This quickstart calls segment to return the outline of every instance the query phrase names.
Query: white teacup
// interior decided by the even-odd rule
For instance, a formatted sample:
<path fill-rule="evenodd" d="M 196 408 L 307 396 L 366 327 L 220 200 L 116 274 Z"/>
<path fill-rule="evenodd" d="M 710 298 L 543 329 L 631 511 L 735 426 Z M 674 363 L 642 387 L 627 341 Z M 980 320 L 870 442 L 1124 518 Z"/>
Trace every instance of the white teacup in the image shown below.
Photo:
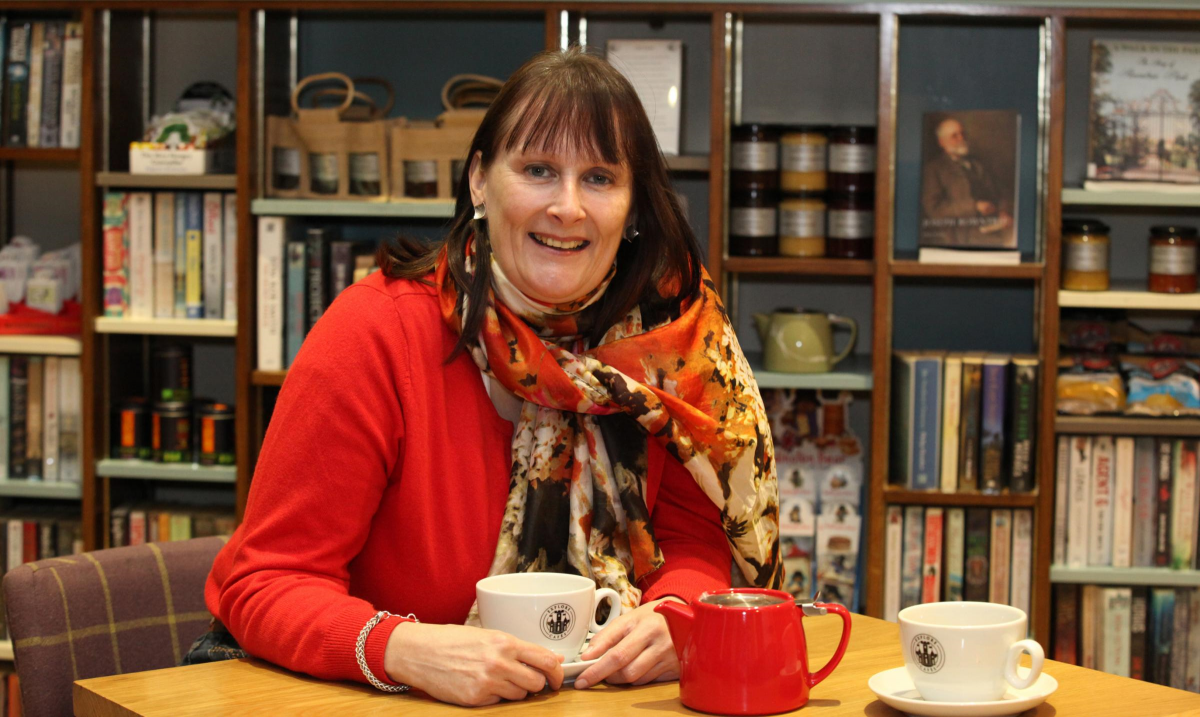
<path fill-rule="evenodd" d="M 557 573 L 517 573 L 487 577 L 477 582 L 476 589 L 481 623 L 484 628 L 503 631 L 525 641 L 543 646 L 565 657 L 567 662 L 573 662 L 577 658 L 589 632 L 599 632 L 621 614 L 622 608 L 618 593 L 609 588 L 597 588 L 592 580 L 583 576 Z M 603 624 L 595 622 L 595 610 L 602 600 L 609 600 L 609 616 Z"/>
<path fill-rule="evenodd" d="M 909 607 L 899 612 L 901 645 L 908 674 L 923 699 L 934 702 L 979 702 L 1001 700 L 1009 684 L 1018 689 L 1030 688 L 1040 676 L 1044 660 L 1044 651 L 1037 642 L 1027 639 L 1027 616 L 1022 610 L 1001 604 L 978 602 L 938 602 Z M 1017 668 L 1022 651 L 1032 655 L 1032 669 L 1023 677 L 1018 675 Z"/>

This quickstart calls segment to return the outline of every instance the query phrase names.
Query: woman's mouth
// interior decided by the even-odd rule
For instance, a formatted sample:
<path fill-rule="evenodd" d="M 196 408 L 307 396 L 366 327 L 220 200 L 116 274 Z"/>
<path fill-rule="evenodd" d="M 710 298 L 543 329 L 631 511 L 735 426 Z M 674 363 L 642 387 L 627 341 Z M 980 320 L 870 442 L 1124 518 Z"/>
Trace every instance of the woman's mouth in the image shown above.
<path fill-rule="evenodd" d="M 538 234 L 531 232 L 527 235 L 536 242 L 544 246 L 561 251 L 580 251 L 590 244 L 589 240 L 581 239 L 558 239 L 548 235 Z"/>

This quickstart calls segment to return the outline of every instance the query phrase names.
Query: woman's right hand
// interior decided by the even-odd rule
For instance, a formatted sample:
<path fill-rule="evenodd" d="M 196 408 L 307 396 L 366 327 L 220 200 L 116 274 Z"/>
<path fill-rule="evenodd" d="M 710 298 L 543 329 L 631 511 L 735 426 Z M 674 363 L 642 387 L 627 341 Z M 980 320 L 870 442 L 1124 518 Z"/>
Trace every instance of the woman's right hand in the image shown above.
<path fill-rule="evenodd" d="M 531 692 L 538 692 L 548 685 L 557 691 L 563 682 L 562 658 L 546 648 L 520 640 L 506 633 L 461 625 L 440 625 L 406 622 L 395 628 L 389 637 L 385 652 L 385 670 L 392 680 L 420 690 L 441 701 L 466 706 L 482 706 L 498 703 L 501 699 L 522 700 Z"/>

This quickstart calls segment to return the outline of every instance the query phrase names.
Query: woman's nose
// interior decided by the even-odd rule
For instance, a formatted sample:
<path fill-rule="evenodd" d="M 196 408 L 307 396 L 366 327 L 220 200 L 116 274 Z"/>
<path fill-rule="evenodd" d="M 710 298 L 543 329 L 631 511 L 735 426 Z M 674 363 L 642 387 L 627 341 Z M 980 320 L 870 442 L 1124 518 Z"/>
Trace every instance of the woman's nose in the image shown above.
<path fill-rule="evenodd" d="M 586 215 L 582 205 L 581 188 L 578 182 L 568 180 L 561 183 L 548 209 L 549 214 L 557 219 L 564 225 L 571 225 L 579 221 Z"/>

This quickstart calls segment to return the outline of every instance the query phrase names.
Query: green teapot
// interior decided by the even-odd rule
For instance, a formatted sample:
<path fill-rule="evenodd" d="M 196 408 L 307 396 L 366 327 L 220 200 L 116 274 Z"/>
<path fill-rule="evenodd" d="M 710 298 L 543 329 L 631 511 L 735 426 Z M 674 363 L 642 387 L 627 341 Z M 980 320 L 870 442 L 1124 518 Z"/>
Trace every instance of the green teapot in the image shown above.
<path fill-rule="evenodd" d="M 856 322 L 852 319 L 836 315 L 797 309 L 780 309 L 771 314 L 755 313 L 753 317 L 764 347 L 764 367 L 767 371 L 791 373 L 819 373 L 831 371 L 835 365 L 847 357 L 854 349 L 858 331 Z M 850 339 L 842 351 L 834 355 L 833 325 L 842 325 L 850 330 Z"/>

